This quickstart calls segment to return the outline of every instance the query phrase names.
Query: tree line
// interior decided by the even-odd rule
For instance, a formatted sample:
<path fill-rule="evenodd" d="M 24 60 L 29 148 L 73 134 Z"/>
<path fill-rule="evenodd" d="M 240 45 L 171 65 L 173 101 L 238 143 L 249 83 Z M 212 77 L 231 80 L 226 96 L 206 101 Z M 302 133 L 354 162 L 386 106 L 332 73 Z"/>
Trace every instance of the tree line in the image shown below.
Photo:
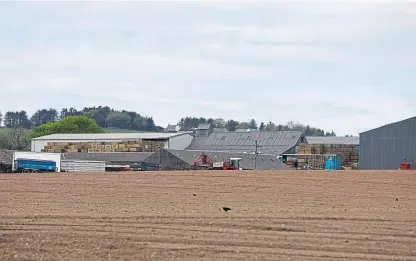
<path fill-rule="evenodd" d="M 200 118 L 194 117 L 187 117 L 180 119 L 178 124 L 181 131 L 189 131 L 193 129 L 198 127 L 202 123 L 208 123 L 212 124 L 214 128 L 223 129 L 230 131 L 235 131 L 238 129 L 250 129 L 252 130 L 257 129 L 261 131 L 302 131 L 305 136 L 337 136 L 333 131 L 329 132 L 319 128 L 306 125 L 296 122 L 292 121 L 285 124 L 276 124 L 271 121 L 267 123 L 262 122 L 258 125 L 257 121 L 255 119 L 251 119 L 247 121 L 242 121 L 240 122 L 232 119 L 228 120 L 225 120 L 221 118 L 215 118 L 217 119 L 209 118 L 208 119 L 201 117 Z"/>
<path fill-rule="evenodd" d="M 163 128 L 156 125 L 152 117 L 144 116 L 134 111 L 120 110 L 116 110 L 108 106 L 100 106 L 96 107 L 86 107 L 81 110 L 73 108 L 64 108 L 59 112 L 53 108 L 37 110 L 33 115 L 29 116 L 26 111 L 8 111 L 3 115 L 0 111 L 0 126 L 3 121 L 5 127 L 12 128 L 16 128 L 33 129 L 45 124 L 56 122 L 70 116 L 85 116 L 95 121 L 99 127 L 106 128 L 113 128 L 152 132 L 163 131 Z M 263 131 L 301 131 L 307 136 L 337 136 L 333 131 L 325 131 L 322 129 L 292 121 L 285 124 L 278 124 L 271 122 L 258 124 L 254 118 L 247 121 L 237 121 L 232 119 L 226 120 L 222 118 L 184 117 L 179 120 L 178 124 L 181 131 L 188 131 L 198 127 L 199 123 L 211 123 L 214 128 L 225 129 L 229 131 L 234 131 L 238 129 L 257 129 Z"/>
<path fill-rule="evenodd" d="M 127 129 L 141 131 L 147 131 L 151 132 L 156 131 L 160 131 L 161 127 L 156 126 L 152 117 L 143 116 L 133 111 L 121 110 L 116 110 L 106 106 L 99 106 L 97 107 L 86 107 L 82 110 L 78 110 L 74 108 L 64 108 L 59 112 L 55 109 L 42 109 L 37 111 L 29 117 L 28 113 L 24 110 L 15 112 L 11 111 L 6 112 L 4 115 L 0 112 L 0 126 L 3 121 L 5 127 L 12 128 L 17 128 L 32 129 L 45 124 L 55 122 L 63 119 L 68 116 L 85 116 L 94 120 L 98 126 L 105 128 L 112 128 Z"/>

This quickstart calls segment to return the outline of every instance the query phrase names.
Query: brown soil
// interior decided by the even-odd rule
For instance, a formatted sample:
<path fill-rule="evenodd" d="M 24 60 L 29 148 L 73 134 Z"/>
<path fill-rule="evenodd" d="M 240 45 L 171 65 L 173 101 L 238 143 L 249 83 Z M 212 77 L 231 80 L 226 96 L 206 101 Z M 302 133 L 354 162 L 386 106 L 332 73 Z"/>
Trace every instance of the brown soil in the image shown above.
<path fill-rule="evenodd" d="M 0 260 L 78 260 L 294 260 L 416 260 L 416 172 L 407 171 L 339 172 L 288 171 L 272 172 L 212 171 L 204 172 L 155 172 L 88 174 L 5 174 L 0 176 Z M 224 212 L 223 207 L 232 208 Z"/>

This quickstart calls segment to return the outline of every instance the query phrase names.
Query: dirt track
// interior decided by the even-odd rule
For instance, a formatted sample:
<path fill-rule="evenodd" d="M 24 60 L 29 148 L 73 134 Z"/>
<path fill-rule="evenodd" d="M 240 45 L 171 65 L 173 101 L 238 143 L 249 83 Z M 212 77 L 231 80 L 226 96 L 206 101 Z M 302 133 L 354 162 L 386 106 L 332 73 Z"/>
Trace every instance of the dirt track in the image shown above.
<path fill-rule="evenodd" d="M 416 260 L 416 172 L 341 172 L 337 173 L 319 172 L 218 172 L 152 172 L 144 173 L 0 175 L 0 260 L 194 260 Z M 224 211 L 222 207 L 230 207 L 231 211 Z"/>

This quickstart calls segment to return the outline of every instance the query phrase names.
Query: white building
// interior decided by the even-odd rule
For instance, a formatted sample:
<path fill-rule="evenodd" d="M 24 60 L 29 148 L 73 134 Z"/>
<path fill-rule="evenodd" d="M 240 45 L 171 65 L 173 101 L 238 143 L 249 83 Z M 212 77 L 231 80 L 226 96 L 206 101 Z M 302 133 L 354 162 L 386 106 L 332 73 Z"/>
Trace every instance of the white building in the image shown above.
<path fill-rule="evenodd" d="M 143 140 L 164 141 L 164 147 L 166 148 L 178 150 L 183 150 L 188 147 L 191 143 L 194 137 L 191 133 L 186 132 L 184 133 L 111 133 L 89 134 L 53 134 L 32 139 L 31 144 L 31 152 L 40 152 L 46 146 L 48 142 L 119 142 L 127 140 Z"/>

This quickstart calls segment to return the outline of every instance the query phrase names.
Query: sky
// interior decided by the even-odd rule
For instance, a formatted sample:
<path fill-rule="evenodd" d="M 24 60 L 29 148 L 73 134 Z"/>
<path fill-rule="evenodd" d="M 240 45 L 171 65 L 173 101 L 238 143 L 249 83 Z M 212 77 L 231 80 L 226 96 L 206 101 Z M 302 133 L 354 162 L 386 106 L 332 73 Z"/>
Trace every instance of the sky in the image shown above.
<path fill-rule="evenodd" d="M 356 135 L 360 132 L 416 115 L 416 1 L 271 1 L 113 2 L 0 2 L 0 111 L 25 110 L 32 113 L 39 109 L 73 107 L 80 109 L 86 106 L 107 105 L 116 109 L 132 110 L 144 115 L 152 116 L 157 124 L 163 126 L 176 123 L 184 116 L 221 118 L 247 121 L 254 117 L 259 123 L 273 121 L 278 124 L 294 121 L 314 126 L 343 135 Z"/>

